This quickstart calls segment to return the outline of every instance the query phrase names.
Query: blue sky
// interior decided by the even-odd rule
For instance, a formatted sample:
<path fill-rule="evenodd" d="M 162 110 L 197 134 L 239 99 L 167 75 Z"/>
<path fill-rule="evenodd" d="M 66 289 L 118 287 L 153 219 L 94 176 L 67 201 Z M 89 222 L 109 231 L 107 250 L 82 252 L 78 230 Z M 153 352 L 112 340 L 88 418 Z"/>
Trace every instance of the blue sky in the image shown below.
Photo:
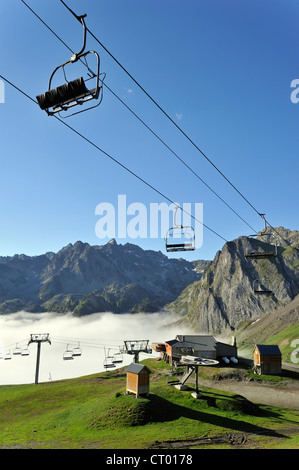
<path fill-rule="evenodd" d="M 298 229 L 298 144 L 299 104 L 291 101 L 291 81 L 299 78 L 299 6 L 296 0 L 130 0 L 67 0 L 68 5 L 78 14 L 87 13 L 86 24 L 93 33 L 251 203 L 260 212 L 264 212 L 272 226 Z M 50 251 L 57 251 L 67 244 L 80 240 L 94 245 L 108 242 L 109 238 L 101 240 L 96 236 L 95 227 L 99 217 L 94 213 L 98 204 L 107 202 L 117 207 L 118 195 L 126 195 L 128 205 L 135 202 L 143 203 L 148 210 L 151 203 L 166 202 L 163 198 L 28 100 L 5 83 L 5 103 L 0 103 L 0 156 L 1 174 L 0 197 L 0 255 L 5 256 L 21 253 L 35 255 Z M 203 203 L 203 222 L 228 241 L 253 231 L 213 194 L 154 137 L 105 87 L 103 102 L 95 109 L 67 119 L 68 123 L 172 200 L 180 203 Z M 0 73 L 32 97 L 46 91 L 50 75 L 56 66 L 70 59 L 70 53 L 19 0 L 0 0 Z M 263 227 L 262 219 L 254 211 L 153 104 L 91 36 L 87 37 L 87 49 L 95 49 L 101 56 L 101 71 L 106 73 L 105 83 L 129 106 L 222 198 L 257 231 Z M 58 0 L 27 0 L 28 5 L 74 50 L 80 50 L 83 30 L 79 24 Z M 204 228 L 202 247 L 194 252 L 171 255 L 188 259 L 211 259 L 224 243 L 223 239 Z M 132 242 L 144 248 L 164 251 L 164 239 L 119 239 L 119 243 Z"/>

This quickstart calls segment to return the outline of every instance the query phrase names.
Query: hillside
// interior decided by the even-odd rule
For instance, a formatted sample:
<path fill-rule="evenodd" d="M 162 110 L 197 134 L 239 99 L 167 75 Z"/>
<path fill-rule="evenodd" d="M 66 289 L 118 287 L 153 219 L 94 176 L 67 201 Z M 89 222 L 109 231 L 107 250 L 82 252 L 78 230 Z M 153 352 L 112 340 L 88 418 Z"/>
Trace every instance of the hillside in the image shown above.
<path fill-rule="evenodd" d="M 158 310 L 168 302 L 174 300 L 187 285 L 199 279 L 207 261 L 192 263 L 182 259 L 170 259 L 161 253 L 150 250 L 143 250 L 138 246 L 128 243 L 124 245 L 117 244 L 115 240 L 102 246 L 91 246 L 87 243 L 78 242 L 66 246 L 57 253 L 47 253 L 43 255 L 32 257 L 24 255 L 17 255 L 10 257 L 0 257 L 0 313 L 10 313 L 22 310 L 37 312 L 45 311 L 64 312 L 72 311 L 76 315 L 84 315 L 96 312 L 111 311 L 115 313 Z"/>
<path fill-rule="evenodd" d="M 184 323 L 191 325 L 197 332 L 222 333 L 226 330 L 235 330 L 241 322 L 259 319 L 263 315 L 287 304 L 292 301 L 299 292 L 299 257 L 298 253 L 299 237 L 299 232 L 288 230 L 280 227 L 275 230 L 282 236 L 277 237 L 277 257 L 254 259 L 244 257 L 250 251 L 270 251 L 275 249 L 273 242 L 260 236 L 256 238 L 241 237 L 225 244 L 205 270 L 201 279 L 186 288 L 175 301 L 166 306 L 166 309 L 182 316 Z M 272 292 L 262 295 L 254 292 L 255 280 L 260 280 L 262 288 Z"/>
<path fill-rule="evenodd" d="M 179 449 L 212 448 L 295 448 L 298 443 L 298 413 L 292 410 L 256 404 L 238 394 L 205 386 L 201 398 L 196 400 L 191 396 L 194 386 L 191 380 L 189 390 L 180 391 L 167 384 L 170 370 L 164 362 L 153 359 L 143 361 L 151 371 L 150 396 L 136 399 L 134 395 L 126 395 L 126 370 L 122 369 L 74 379 L 31 385 L 0 386 L 0 449 L 111 449 L 163 449 L 175 448 Z"/>
<path fill-rule="evenodd" d="M 271 312 L 263 315 L 260 319 L 243 324 L 239 328 L 235 333 L 237 337 L 239 349 L 244 349 L 249 348 L 251 352 L 250 355 L 251 357 L 254 344 L 278 344 L 282 353 L 283 360 L 287 362 L 292 362 L 291 354 L 295 348 L 291 346 L 292 342 L 293 341 L 299 338 L 299 295 L 297 295 L 290 303 Z M 299 342 L 296 342 L 296 347 L 298 349 Z"/>

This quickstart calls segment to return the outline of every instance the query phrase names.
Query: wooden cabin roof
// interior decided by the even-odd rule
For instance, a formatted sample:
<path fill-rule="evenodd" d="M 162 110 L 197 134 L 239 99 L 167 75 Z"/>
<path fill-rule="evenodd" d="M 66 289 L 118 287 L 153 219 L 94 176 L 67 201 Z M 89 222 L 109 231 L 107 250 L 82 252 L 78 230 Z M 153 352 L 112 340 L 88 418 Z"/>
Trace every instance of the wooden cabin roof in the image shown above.
<path fill-rule="evenodd" d="M 145 365 L 137 363 L 132 363 L 127 367 L 126 371 L 137 375 L 142 371 L 147 369 L 148 373 L 152 373 L 151 372 Z"/>
<path fill-rule="evenodd" d="M 255 346 L 258 350 L 261 355 L 281 355 L 281 352 L 278 346 L 279 345 L 259 345 L 259 344 Z"/>

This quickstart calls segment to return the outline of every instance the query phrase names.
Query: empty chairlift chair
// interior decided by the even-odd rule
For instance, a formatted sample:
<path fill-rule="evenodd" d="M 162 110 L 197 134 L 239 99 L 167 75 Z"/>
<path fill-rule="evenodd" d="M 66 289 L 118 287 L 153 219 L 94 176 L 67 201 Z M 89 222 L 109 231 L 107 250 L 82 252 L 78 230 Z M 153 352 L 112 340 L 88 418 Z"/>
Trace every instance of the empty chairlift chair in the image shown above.
<path fill-rule="evenodd" d="M 272 294 L 272 291 L 268 289 L 263 288 L 261 283 L 259 279 L 255 279 L 253 283 L 253 289 L 255 294 L 259 294 L 263 295 L 268 294 L 268 295 Z"/>
<path fill-rule="evenodd" d="M 21 355 L 24 356 L 29 356 L 30 354 L 29 348 L 27 347 L 26 347 L 22 349 L 22 351 Z"/>
<path fill-rule="evenodd" d="M 270 245 L 271 248 L 269 250 L 269 244 L 267 244 L 267 248 L 265 250 L 262 246 L 261 249 L 256 251 L 252 250 L 248 251 L 245 255 L 246 258 L 251 258 L 255 259 L 266 258 L 276 257 L 277 255 L 277 243 L 275 240 L 275 245 Z M 270 237 L 270 239 L 274 237 L 268 229 L 267 223 L 265 218 L 265 214 L 258 214 L 264 219 L 265 225 L 265 226 L 263 230 L 258 234 L 251 235 L 248 237 L 256 237 L 259 235 L 263 237 L 266 236 Z"/>
<path fill-rule="evenodd" d="M 48 91 L 37 96 L 36 98 L 41 109 L 46 111 L 48 115 L 53 115 L 57 113 L 63 118 L 71 116 L 96 107 L 101 103 L 103 95 L 103 81 L 105 77 L 105 73 L 100 73 L 100 58 L 96 51 L 90 51 L 84 52 L 86 44 L 86 27 L 84 18 L 87 16 L 85 15 L 78 17 L 83 27 L 83 45 L 80 52 L 73 54 L 69 60 L 55 68 L 49 80 Z M 79 60 L 88 70 L 88 78 L 80 77 L 70 81 L 67 80 L 65 67 L 78 63 Z M 62 71 L 65 81 L 65 83 L 57 87 L 52 88 L 52 82 L 58 71 Z M 76 112 L 71 113 L 67 111 L 77 105 L 83 105 L 92 100 L 98 100 L 98 103 Z M 87 56 L 95 56 L 97 65 L 95 73 L 90 69 L 87 63 Z M 93 79 L 93 87 L 87 87 L 87 82 Z"/>
<path fill-rule="evenodd" d="M 123 357 L 121 353 L 119 352 L 117 353 L 115 353 L 112 358 L 112 363 L 115 364 L 119 364 L 123 362 Z"/>
<path fill-rule="evenodd" d="M 185 226 L 176 224 L 176 213 L 179 208 L 177 205 L 174 214 L 174 226 L 168 229 L 165 239 L 165 247 L 167 252 L 190 251 L 195 250 L 195 233 L 194 229 L 190 226 Z"/>
<path fill-rule="evenodd" d="M 17 343 L 16 346 L 13 351 L 13 355 L 20 355 L 22 354 L 22 350 L 18 345 Z"/>
<path fill-rule="evenodd" d="M 104 364 L 103 364 L 105 369 L 111 368 L 115 368 L 116 366 L 116 365 L 113 361 L 113 356 L 110 356 L 109 353 L 109 348 L 108 350 L 108 355 L 106 355 L 106 349 L 105 351 L 105 355 Z"/>
<path fill-rule="evenodd" d="M 63 355 L 63 360 L 72 360 L 74 359 L 73 354 L 73 350 L 69 348 L 69 345 L 67 345 L 67 347 Z"/>
<path fill-rule="evenodd" d="M 5 360 L 11 360 L 12 358 L 11 351 L 10 350 L 5 354 L 4 359 Z"/>
<path fill-rule="evenodd" d="M 80 347 L 80 343 L 78 341 L 78 346 L 77 346 L 74 348 L 72 353 L 73 357 L 78 357 L 82 355 L 82 351 Z"/>

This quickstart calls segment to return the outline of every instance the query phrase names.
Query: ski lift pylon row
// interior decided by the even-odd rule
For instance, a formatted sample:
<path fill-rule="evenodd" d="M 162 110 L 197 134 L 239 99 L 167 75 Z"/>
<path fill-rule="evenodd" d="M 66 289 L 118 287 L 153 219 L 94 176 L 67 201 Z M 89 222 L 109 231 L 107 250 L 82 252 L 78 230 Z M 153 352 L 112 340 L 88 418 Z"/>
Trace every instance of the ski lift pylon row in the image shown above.
<path fill-rule="evenodd" d="M 63 118 L 71 116 L 96 107 L 101 103 L 103 96 L 103 82 L 105 78 L 105 73 L 100 73 L 100 58 L 97 52 L 92 50 L 84 52 L 86 45 L 86 34 L 87 30 L 85 20 L 86 14 L 77 17 L 83 26 L 83 45 L 80 51 L 72 55 L 70 59 L 57 67 L 50 76 L 48 87 L 48 91 L 37 96 L 36 98 L 41 109 L 46 111 L 48 115 L 53 115 L 57 113 Z M 87 74 L 89 78 L 80 77 L 74 80 L 68 81 L 66 75 L 65 67 L 71 66 L 79 61 L 81 61 L 88 70 Z M 78 105 L 82 105 L 94 99 L 99 100 L 97 104 L 73 113 L 67 113 L 68 110 Z M 52 81 L 57 72 L 62 70 L 65 81 L 65 83 L 55 88 L 52 88 Z M 89 67 L 87 61 L 87 56 L 95 56 L 97 65 L 95 73 Z M 93 88 L 87 87 L 86 81 L 93 79 Z M 59 114 L 62 112 L 66 112 L 66 114 Z"/>

